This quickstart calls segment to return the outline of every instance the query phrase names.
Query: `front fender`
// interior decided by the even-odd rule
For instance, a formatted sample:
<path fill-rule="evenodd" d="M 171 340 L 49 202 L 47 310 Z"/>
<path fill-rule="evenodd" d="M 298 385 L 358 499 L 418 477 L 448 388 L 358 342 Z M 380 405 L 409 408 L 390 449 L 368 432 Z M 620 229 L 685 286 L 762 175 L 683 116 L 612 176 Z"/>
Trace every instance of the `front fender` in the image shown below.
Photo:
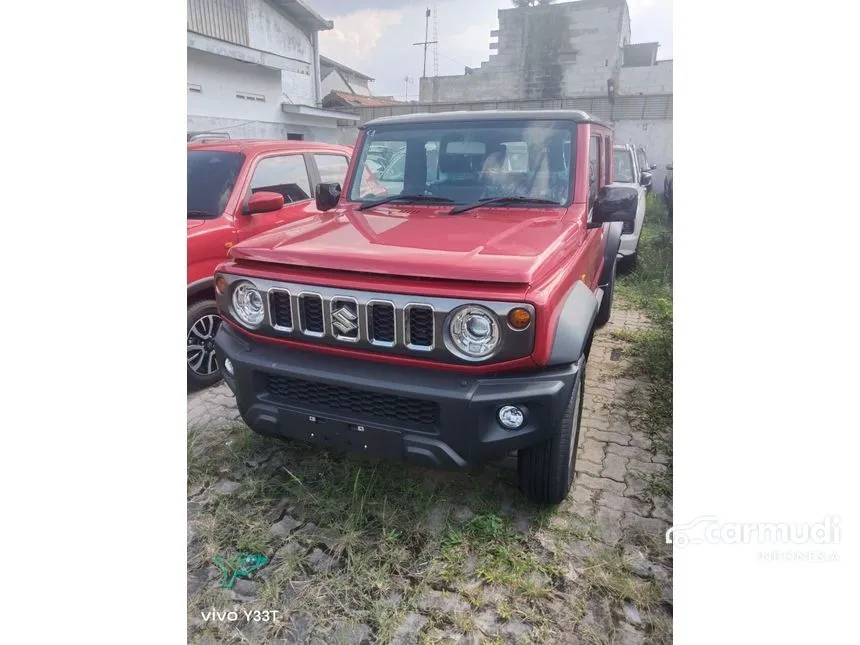
<path fill-rule="evenodd" d="M 598 299 L 588 286 L 583 281 L 577 281 L 566 296 L 557 322 L 551 351 L 547 366 L 555 366 L 573 363 L 579 360 L 585 351 L 588 343 L 597 313 L 599 305 Z"/>

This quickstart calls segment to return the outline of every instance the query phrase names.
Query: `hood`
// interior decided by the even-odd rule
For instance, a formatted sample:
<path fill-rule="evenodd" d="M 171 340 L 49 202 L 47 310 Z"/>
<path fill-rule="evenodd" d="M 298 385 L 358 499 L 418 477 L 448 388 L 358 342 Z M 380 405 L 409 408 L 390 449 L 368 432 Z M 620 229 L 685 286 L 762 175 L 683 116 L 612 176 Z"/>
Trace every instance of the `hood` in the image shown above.
<path fill-rule="evenodd" d="M 457 215 L 446 215 L 449 208 L 384 205 L 364 212 L 348 206 L 300 220 L 242 242 L 231 249 L 233 259 L 326 269 L 428 278 L 527 284 L 533 281 L 537 272 L 552 260 L 554 252 L 562 245 L 564 209 L 514 208 L 482 208 Z"/>

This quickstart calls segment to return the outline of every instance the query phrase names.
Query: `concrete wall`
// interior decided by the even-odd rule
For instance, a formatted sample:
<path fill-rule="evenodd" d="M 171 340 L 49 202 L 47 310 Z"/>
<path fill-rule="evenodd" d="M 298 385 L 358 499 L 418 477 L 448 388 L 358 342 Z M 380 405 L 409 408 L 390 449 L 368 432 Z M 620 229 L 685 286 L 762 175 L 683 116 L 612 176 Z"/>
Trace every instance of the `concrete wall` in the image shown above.
<path fill-rule="evenodd" d="M 189 48 L 187 52 L 187 76 L 189 85 L 198 85 L 202 91 L 198 93 L 188 90 L 187 110 L 189 115 L 209 117 L 223 117 L 241 120 L 258 120 L 266 122 L 284 121 L 280 106 L 281 98 L 281 74 L 278 70 L 242 62 Z M 237 98 L 236 92 L 259 94 L 265 97 L 265 102 Z"/>
<path fill-rule="evenodd" d="M 673 94 L 673 60 L 658 61 L 656 65 L 645 67 L 621 67 L 617 90 L 619 95 L 663 93 Z"/>
<path fill-rule="evenodd" d="M 663 182 L 666 172 L 665 166 L 672 162 L 672 120 L 620 120 L 614 122 L 615 142 L 642 145 L 645 149 L 650 163 L 657 163 L 658 167 L 653 173 L 653 184 L 655 192 L 662 193 L 663 189 Z"/>
<path fill-rule="evenodd" d="M 630 39 L 630 22 L 626 0 L 581 0 L 573 2 L 534 7 L 504 9 L 499 12 L 498 41 L 489 46 L 498 52 L 476 69 L 459 76 L 421 78 L 420 102 L 472 101 L 488 99 L 543 99 L 606 93 L 609 78 L 617 81 L 622 59 L 622 46 Z"/>
<path fill-rule="evenodd" d="M 331 91 L 338 91 L 350 93 L 352 92 L 350 86 L 346 83 L 341 75 L 336 71 L 331 71 L 321 82 L 321 90 L 323 97 L 327 96 Z"/>

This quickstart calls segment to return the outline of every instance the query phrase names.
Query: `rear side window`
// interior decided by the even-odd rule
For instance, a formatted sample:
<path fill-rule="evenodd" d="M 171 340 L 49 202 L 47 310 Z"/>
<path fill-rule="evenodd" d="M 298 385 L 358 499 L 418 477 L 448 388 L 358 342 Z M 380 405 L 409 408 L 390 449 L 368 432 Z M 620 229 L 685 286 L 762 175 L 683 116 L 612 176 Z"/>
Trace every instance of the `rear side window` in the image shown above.
<path fill-rule="evenodd" d="M 304 157 L 298 154 L 284 156 L 270 157 L 260 160 L 254 172 L 251 182 L 251 194 L 263 191 L 280 193 L 284 197 L 285 203 L 297 202 L 310 199 L 311 191 L 308 173 Z"/>
<path fill-rule="evenodd" d="M 338 183 L 343 185 L 348 167 L 348 160 L 345 156 L 328 154 L 315 154 L 314 157 L 320 177 L 321 183 Z"/>
<path fill-rule="evenodd" d="M 592 206 L 599 192 L 600 174 L 601 170 L 600 163 L 600 137 L 596 136 L 590 137 L 589 154 L 589 186 L 588 197 L 589 207 Z"/>

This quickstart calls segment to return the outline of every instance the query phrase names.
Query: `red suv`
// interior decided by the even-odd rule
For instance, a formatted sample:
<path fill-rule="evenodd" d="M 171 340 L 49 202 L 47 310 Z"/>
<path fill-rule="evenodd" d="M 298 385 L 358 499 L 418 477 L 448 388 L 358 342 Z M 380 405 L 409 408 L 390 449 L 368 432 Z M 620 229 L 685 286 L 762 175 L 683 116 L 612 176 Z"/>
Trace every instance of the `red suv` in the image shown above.
<path fill-rule="evenodd" d="M 343 181 L 352 152 L 351 148 L 307 142 L 222 140 L 217 142 L 188 144 L 187 287 L 188 291 L 187 330 L 187 366 L 189 387 L 196 388 L 212 384 L 220 379 L 213 341 L 220 323 L 215 298 L 213 273 L 216 266 L 227 257 L 229 249 L 238 242 L 281 225 L 319 213 L 312 198 L 312 187 L 318 183 Z"/>
<path fill-rule="evenodd" d="M 214 341 L 220 366 L 245 422 L 257 433 L 312 442 L 323 446 L 437 467 L 466 469 L 517 450 L 520 488 L 536 502 L 556 503 L 565 498 L 573 481 L 587 360 L 594 330 L 609 321 L 622 223 L 636 217 L 637 189 L 611 185 L 613 134 L 610 126 L 579 110 L 423 114 L 377 119 L 362 127 L 345 184 L 321 183 L 314 192 L 319 213 L 237 244 L 216 271 L 217 302 L 224 320 Z M 382 147 L 403 151 L 403 169 L 374 181 L 363 171 L 370 150 Z"/>

